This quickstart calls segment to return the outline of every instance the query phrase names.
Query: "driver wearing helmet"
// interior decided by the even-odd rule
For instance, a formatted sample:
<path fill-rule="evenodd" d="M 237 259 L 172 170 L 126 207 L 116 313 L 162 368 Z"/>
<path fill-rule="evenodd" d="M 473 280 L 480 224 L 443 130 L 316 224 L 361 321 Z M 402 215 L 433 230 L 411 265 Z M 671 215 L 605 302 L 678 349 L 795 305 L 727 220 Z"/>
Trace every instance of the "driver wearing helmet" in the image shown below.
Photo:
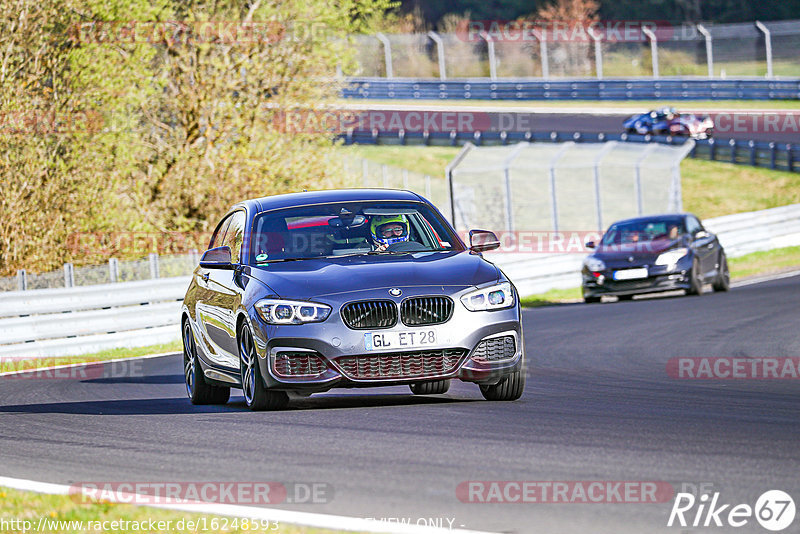
<path fill-rule="evenodd" d="M 400 242 L 407 242 L 409 239 L 409 228 L 407 218 L 403 215 L 390 215 L 388 216 L 373 216 L 370 222 L 370 232 L 371 238 L 377 250 L 380 251 L 386 250 L 390 245 Z"/>

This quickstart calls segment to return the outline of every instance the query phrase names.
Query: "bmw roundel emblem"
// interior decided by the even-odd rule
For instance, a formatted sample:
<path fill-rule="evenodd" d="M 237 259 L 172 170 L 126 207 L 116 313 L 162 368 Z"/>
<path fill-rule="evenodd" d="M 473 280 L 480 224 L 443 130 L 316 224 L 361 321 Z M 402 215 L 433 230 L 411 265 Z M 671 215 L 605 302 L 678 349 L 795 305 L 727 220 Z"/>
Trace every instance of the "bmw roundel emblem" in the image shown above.
<path fill-rule="evenodd" d="M 402 290 L 398 288 L 393 288 L 389 290 L 389 293 L 391 296 L 398 297 L 402 295 Z"/>
<path fill-rule="evenodd" d="M 632 263 L 634 261 L 634 257 L 633 256 L 629 256 L 627 261 Z"/>

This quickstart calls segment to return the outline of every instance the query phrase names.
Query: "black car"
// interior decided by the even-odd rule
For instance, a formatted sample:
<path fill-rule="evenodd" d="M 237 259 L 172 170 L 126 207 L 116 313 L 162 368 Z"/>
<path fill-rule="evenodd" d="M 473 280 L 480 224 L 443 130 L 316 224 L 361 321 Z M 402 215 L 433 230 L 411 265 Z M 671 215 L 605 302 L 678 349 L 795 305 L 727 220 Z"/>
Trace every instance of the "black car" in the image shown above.
<path fill-rule="evenodd" d="M 589 242 L 585 246 L 596 251 L 584 260 L 582 272 L 582 287 L 584 302 L 599 302 L 603 295 L 615 296 L 622 300 L 630 300 L 634 295 L 683 289 L 690 295 L 702 295 L 704 285 L 710 283 L 715 291 L 727 291 L 729 287 L 729 272 L 725 252 L 715 235 L 707 231 L 697 217 L 691 214 L 669 214 L 628 219 L 616 222 L 609 227 L 599 244 Z"/>
<path fill-rule="evenodd" d="M 194 404 L 225 404 L 232 388 L 242 388 L 246 405 L 254 410 L 284 408 L 291 394 L 305 396 L 328 389 L 407 385 L 413 394 L 443 394 L 453 378 L 478 385 L 486 400 L 516 400 L 522 395 L 525 383 L 523 340 L 518 292 L 501 270 L 483 258 L 480 252 L 500 247 L 496 236 L 488 231 L 472 230 L 468 248 L 434 206 L 414 192 L 384 190 L 346 190 L 297 193 L 250 200 L 236 205 L 220 222 L 186 292 L 181 318 L 184 346 L 184 368 L 187 394 Z"/>

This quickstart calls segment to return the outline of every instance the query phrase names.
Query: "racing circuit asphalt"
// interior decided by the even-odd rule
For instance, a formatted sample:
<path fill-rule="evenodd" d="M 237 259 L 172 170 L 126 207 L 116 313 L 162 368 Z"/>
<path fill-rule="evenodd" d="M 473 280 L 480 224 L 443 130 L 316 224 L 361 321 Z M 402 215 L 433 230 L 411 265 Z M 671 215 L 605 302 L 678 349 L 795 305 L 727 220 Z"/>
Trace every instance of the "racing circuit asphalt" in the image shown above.
<path fill-rule="evenodd" d="M 800 499 L 800 382 L 796 380 L 677 380 L 666 376 L 666 360 L 680 356 L 800 356 L 800 277 L 791 277 L 696 297 L 670 297 L 593 305 L 567 304 L 524 311 L 526 349 L 529 360 L 527 389 L 521 401 L 506 403 L 483 402 L 476 386 L 455 382 L 446 396 L 412 397 L 404 387 L 367 390 L 341 390 L 293 401 L 286 412 L 250 413 L 237 392 L 225 407 L 192 407 L 185 396 L 180 355 L 141 361 L 142 376 L 86 380 L 0 379 L 0 475 L 66 484 L 78 481 L 249 481 L 326 482 L 333 486 L 333 500 L 326 504 L 282 504 L 281 508 L 375 518 L 455 518 L 454 526 L 501 532 L 719 532 L 731 529 L 665 527 L 672 501 L 656 504 L 466 504 L 456 499 L 456 485 L 472 480 L 563 481 L 667 481 L 680 491 L 681 484 L 713 484 L 722 502 L 755 504 L 756 497 L 768 489 L 781 489 Z M 797 532 L 798 518 L 787 532 Z M 738 532 L 765 531 L 746 527 Z"/>

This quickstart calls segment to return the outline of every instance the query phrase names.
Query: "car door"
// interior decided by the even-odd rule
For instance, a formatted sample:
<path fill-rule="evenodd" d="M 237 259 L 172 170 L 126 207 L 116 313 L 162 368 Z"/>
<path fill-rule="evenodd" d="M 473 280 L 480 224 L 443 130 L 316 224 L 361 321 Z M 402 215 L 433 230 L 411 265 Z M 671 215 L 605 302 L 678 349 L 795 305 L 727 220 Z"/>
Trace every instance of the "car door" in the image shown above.
<path fill-rule="evenodd" d="M 689 215 L 687 218 L 687 229 L 692 239 L 692 247 L 699 262 L 703 279 L 713 275 L 716 265 L 716 254 L 717 240 L 715 235 L 705 230 L 702 225 L 696 217 Z"/>
<path fill-rule="evenodd" d="M 208 288 L 210 299 L 208 303 L 210 310 L 213 310 L 214 328 L 213 338 L 221 364 L 233 369 L 239 369 L 239 358 L 236 327 L 236 312 L 241 301 L 242 290 L 239 270 L 246 218 L 245 210 L 237 210 L 230 216 L 230 222 L 223 239 L 222 246 L 228 246 L 231 250 L 231 263 L 233 267 L 229 269 L 219 268 L 209 270 Z"/>

